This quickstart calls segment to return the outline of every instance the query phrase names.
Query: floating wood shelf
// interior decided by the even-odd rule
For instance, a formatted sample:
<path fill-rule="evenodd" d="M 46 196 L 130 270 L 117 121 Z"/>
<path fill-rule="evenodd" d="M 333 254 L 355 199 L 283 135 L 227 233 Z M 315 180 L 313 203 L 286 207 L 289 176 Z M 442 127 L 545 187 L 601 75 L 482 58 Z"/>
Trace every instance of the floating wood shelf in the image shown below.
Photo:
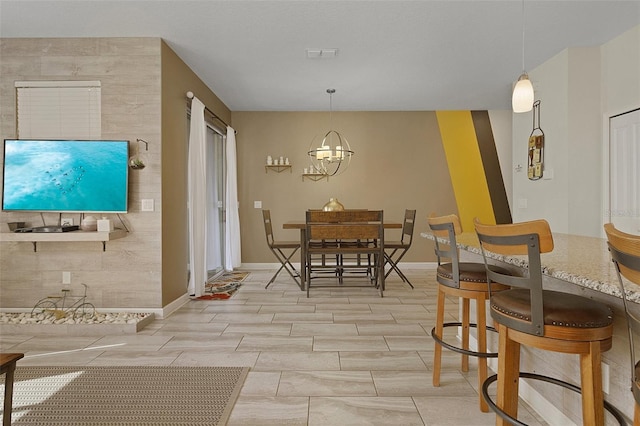
<path fill-rule="evenodd" d="M 0 232 L 0 242 L 32 242 L 34 251 L 37 251 L 37 242 L 78 242 L 95 241 L 102 242 L 104 252 L 106 249 L 106 242 L 125 237 L 128 232 L 120 228 L 113 231 L 108 232 L 104 231 L 81 231 L 38 233 L 34 232 L 20 233 Z"/>
<path fill-rule="evenodd" d="M 324 178 L 329 179 L 329 175 L 322 173 L 304 173 L 302 174 L 302 178 L 303 182 L 306 179 L 313 181 L 318 181 Z"/>
<path fill-rule="evenodd" d="M 288 169 L 291 174 L 292 170 L 292 166 L 290 165 L 265 165 L 265 173 L 266 173 L 270 170 L 274 171 L 278 173 Z"/>

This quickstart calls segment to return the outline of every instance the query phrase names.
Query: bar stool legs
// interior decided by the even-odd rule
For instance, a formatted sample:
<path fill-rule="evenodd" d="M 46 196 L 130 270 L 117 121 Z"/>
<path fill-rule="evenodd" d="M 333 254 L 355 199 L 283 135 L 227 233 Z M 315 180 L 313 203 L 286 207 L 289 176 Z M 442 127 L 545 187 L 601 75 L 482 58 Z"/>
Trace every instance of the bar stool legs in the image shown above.
<path fill-rule="evenodd" d="M 439 285 L 437 304 L 436 325 L 430 332 L 436 343 L 434 350 L 433 373 L 432 382 L 434 387 L 440 386 L 441 361 L 443 347 L 461 354 L 461 369 L 465 372 L 469 370 L 469 356 L 477 357 L 478 363 L 478 386 L 480 387 L 487 378 L 488 373 L 487 358 L 497 358 L 498 353 L 487 353 L 487 330 L 496 331 L 491 327 L 486 326 L 486 308 L 485 303 L 488 298 L 488 293 L 483 291 L 469 291 L 448 287 L 444 285 Z M 444 322 L 444 312 L 445 298 L 447 294 L 462 298 L 462 322 Z M 444 327 L 461 327 L 461 347 L 457 347 L 447 343 L 443 339 Z M 477 351 L 470 350 L 470 328 L 477 328 Z M 476 310 L 476 324 L 470 322 L 470 300 L 475 300 Z M 481 411 L 488 412 L 489 408 L 484 398 L 479 393 L 479 403 Z"/>

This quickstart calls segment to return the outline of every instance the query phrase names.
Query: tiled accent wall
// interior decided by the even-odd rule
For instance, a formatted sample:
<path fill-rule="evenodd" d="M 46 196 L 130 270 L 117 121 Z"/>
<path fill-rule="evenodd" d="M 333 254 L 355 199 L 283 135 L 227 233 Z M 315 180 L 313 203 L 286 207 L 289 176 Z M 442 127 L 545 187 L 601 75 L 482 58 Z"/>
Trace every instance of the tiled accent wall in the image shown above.
<path fill-rule="evenodd" d="M 120 215 L 131 232 L 125 238 L 108 242 L 104 253 L 100 242 L 38 243 L 36 253 L 30 243 L 4 242 L 0 244 L 0 308 L 24 308 L 32 306 L 41 297 L 58 294 L 62 288 L 62 271 L 71 271 L 73 292 L 82 292 L 81 282 L 89 286 L 88 299 L 99 308 L 162 308 L 161 196 L 161 39 L 157 38 L 78 38 L 74 39 L 0 39 L 0 138 L 15 138 L 15 80 L 100 80 L 102 87 L 102 139 L 140 139 L 150 142 L 145 170 L 130 172 L 129 214 Z M 1 232 L 7 232 L 6 222 L 25 221 L 34 225 L 42 225 L 40 214 L 12 213 L 1 212 L 0 217 Z M 140 212 L 141 199 L 155 199 L 155 212 Z M 45 224 L 57 224 L 58 214 L 44 214 Z M 123 226 L 116 215 L 109 215 L 117 227 Z M 69 215 L 79 222 L 79 215 Z"/>

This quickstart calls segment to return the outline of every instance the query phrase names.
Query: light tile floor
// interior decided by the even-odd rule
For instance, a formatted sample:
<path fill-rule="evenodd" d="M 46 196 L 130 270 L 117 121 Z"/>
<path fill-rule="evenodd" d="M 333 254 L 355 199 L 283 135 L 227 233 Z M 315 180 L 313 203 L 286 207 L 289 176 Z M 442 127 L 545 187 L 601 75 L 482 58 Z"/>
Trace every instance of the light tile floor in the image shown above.
<path fill-rule="evenodd" d="M 432 387 L 433 341 L 429 333 L 434 324 L 437 287 L 433 271 L 407 270 L 407 274 L 416 288 L 412 289 L 392 274 L 387 281 L 387 289 L 382 299 L 371 288 L 312 289 L 309 299 L 285 273 L 265 291 L 264 286 L 274 271 L 252 271 L 236 294 L 227 301 L 190 301 L 168 318 L 154 321 L 136 335 L 71 337 L 24 335 L 0 335 L 0 351 L 25 352 L 21 365 L 130 365 L 247 366 L 252 367 L 228 423 L 234 425 L 495 425 L 495 415 L 478 410 L 477 377 L 473 358 L 469 372 L 460 371 L 459 355 L 444 350 L 441 387 Z M 530 425 L 545 425 L 538 416 L 522 403 L 519 417 Z M 457 300 L 449 299 L 445 305 L 452 321 L 457 314 Z"/>

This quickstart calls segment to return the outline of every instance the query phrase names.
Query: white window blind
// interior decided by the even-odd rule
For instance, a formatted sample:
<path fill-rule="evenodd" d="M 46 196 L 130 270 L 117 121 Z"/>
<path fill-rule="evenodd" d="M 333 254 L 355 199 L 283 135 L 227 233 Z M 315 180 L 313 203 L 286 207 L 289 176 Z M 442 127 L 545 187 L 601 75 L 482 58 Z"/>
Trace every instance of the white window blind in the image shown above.
<path fill-rule="evenodd" d="M 24 139 L 42 138 L 53 139 L 101 139 L 101 90 L 99 81 L 24 81 L 15 83 L 17 95 L 17 115 L 18 137 Z"/>

